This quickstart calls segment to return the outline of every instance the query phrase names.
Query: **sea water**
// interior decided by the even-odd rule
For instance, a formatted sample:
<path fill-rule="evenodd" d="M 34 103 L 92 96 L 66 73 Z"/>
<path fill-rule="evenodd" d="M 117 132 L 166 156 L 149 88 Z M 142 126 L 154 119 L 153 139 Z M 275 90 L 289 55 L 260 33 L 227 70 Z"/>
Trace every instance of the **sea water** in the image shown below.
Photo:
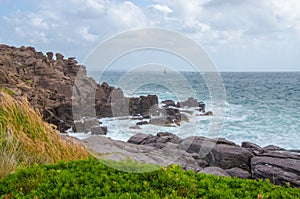
<path fill-rule="evenodd" d="M 236 72 L 225 72 L 220 74 L 222 78 L 226 94 L 226 113 L 224 119 L 223 128 L 214 137 L 223 137 L 239 144 L 243 141 L 249 141 L 264 146 L 272 144 L 289 149 L 300 149 L 300 72 L 244 72 L 240 73 Z M 206 103 L 206 109 L 210 110 L 212 102 L 210 94 L 205 82 L 199 73 L 193 72 L 180 72 L 179 76 L 162 73 L 158 75 L 151 72 L 146 72 L 134 75 L 128 75 L 126 72 L 110 71 L 100 75 L 94 72 L 89 74 L 101 84 L 104 80 L 111 85 L 122 88 L 127 88 L 128 84 L 137 84 L 131 90 L 124 89 L 124 94 L 128 97 L 134 97 L 145 95 L 154 94 L 158 96 L 160 102 L 164 100 L 169 99 L 176 101 L 180 101 L 178 96 L 187 98 L 192 96 Z M 162 127 L 151 125 L 142 125 L 140 130 L 131 129 L 138 121 L 131 118 L 105 118 L 101 119 L 102 124 L 108 126 L 108 136 L 114 139 L 127 141 L 130 137 L 139 132 L 155 134 L 159 132 L 171 132 L 183 138 L 194 135 L 211 137 L 207 132 L 211 117 L 198 117 L 197 117 L 194 111 L 189 117 L 191 122 L 182 122 L 182 126 L 172 127 Z M 152 80 L 146 84 L 139 85 L 138 81 L 134 81 L 151 75 Z M 160 83 L 162 78 L 169 84 Z M 182 77 L 186 81 L 182 84 Z"/>

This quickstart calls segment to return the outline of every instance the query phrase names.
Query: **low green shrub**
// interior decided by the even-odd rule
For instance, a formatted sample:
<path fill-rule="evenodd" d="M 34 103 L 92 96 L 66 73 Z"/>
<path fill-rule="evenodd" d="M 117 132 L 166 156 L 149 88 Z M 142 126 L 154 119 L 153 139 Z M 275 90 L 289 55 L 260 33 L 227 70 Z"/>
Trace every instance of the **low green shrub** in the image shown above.
<path fill-rule="evenodd" d="M 90 158 L 89 160 L 73 161 L 66 163 L 62 162 L 54 165 L 35 165 L 28 169 L 23 169 L 0 180 L 0 198 L 106 198 L 110 199 L 115 198 L 152 198 L 166 198 L 170 199 L 175 198 L 220 198 L 224 199 L 228 198 L 261 198 L 265 199 L 270 198 L 300 198 L 300 189 L 273 185 L 267 181 L 244 180 L 235 178 L 226 178 L 202 174 L 196 174 L 191 171 L 184 171 L 178 166 L 172 165 L 169 167 L 164 167 L 153 172 L 143 173 L 128 173 L 116 170 L 105 165 L 100 161 Z M 130 166 L 133 161 L 129 161 Z M 122 164 L 126 164 L 125 160 Z"/>
<path fill-rule="evenodd" d="M 126 159 L 119 161 L 115 161 L 107 159 L 99 158 L 99 160 L 107 166 L 113 168 L 114 168 L 120 171 L 132 173 L 142 173 L 151 172 L 160 169 L 161 167 L 160 165 L 141 163 L 139 163 L 135 160 L 133 160 L 128 157 L 126 157 Z"/>

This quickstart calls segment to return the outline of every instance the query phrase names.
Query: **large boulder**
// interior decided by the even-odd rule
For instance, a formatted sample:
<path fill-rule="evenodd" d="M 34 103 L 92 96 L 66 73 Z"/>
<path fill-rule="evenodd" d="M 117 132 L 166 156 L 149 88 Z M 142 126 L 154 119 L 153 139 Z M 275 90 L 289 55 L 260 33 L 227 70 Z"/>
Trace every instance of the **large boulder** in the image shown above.
<path fill-rule="evenodd" d="M 234 168 L 228 169 L 227 169 L 224 171 L 232 177 L 236 177 L 246 179 L 250 179 L 252 177 L 250 172 L 246 170 L 240 169 L 242 168 L 235 167 Z"/>
<path fill-rule="evenodd" d="M 254 154 L 249 150 L 236 145 L 233 143 L 224 139 L 220 139 L 220 142 L 216 139 L 211 139 L 200 137 L 194 136 L 196 137 L 190 137 L 185 139 L 180 143 L 179 147 L 184 150 L 190 153 L 197 153 L 203 156 L 203 159 L 207 161 L 210 166 L 214 166 L 219 167 L 225 169 L 229 169 L 234 167 L 238 167 L 246 170 L 250 170 L 250 161 Z"/>
<path fill-rule="evenodd" d="M 167 144 L 168 143 L 179 144 L 182 139 L 175 135 L 167 132 L 160 132 L 155 136 L 148 134 L 139 133 L 131 137 L 127 142 L 130 143 L 142 145 L 146 145 L 153 146 L 157 148 L 162 148 L 166 146 Z"/>
<path fill-rule="evenodd" d="M 139 133 L 131 137 L 130 138 L 127 142 L 130 143 L 140 145 L 142 145 L 146 143 L 148 139 L 153 138 L 151 137 L 155 137 L 153 135 L 149 134 L 148 134 Z"/>
<path fill-rule="evenodd" d="M 189 98 L 185 101 L 177 103 L 177 107 L 183 107 L 196 108 L 201 112 L 205 112 L 205 106 L 204 102 L 199 102 L 198 100 L 191 97 Z"/>
<path fill-rule="evenodd" d="M 258 154 L 262 152 L 263 152 L 263 147 L 262 149 L 259 145 L 249 142 L 242 142 L 241 147 L 251 150 L 253 153 Z"/>
<path fill-rule="evenodd" d="M 165 108 L 170 107 L 177 107 L 177 106 L 173 100 L 165 100 L 160 103 L 164 104 L 164 107 L 167 107 Z"/>
<path fill-rule="evenodd" d="M 74 124 L 72 126 L 72 131 L 75 132 L 87 132 L 92 131 L 92 134 L 106 134 L 107 130 L 107 127 L 100 127 L 100 123 L 98 119 L 96 118 L 83 118 L 83 119 L 75 121 L 74 120 Z"/>
<path fill-rule="evenodd" d="M 92 127 L 91 128 L 91 134 L 94 135 L 106 135 L 108 130 L 106 126 L 94 126 Z"/>
<path fill-rule="evenodd" d="M 287 182 L 292 186 L 296 187 L 300 187 L 300 153 L 291 152 L 284 150 L 278 151 L 274 151 L 272 147 L 272 151 L 267 152 L 255 157 L 251 159 L 251 165 L 252 177 L 256 179 L 260 179 L 261 178 L 265 179 L 269 179 L 272 183 L 282 185 L 286 185 Z"/>

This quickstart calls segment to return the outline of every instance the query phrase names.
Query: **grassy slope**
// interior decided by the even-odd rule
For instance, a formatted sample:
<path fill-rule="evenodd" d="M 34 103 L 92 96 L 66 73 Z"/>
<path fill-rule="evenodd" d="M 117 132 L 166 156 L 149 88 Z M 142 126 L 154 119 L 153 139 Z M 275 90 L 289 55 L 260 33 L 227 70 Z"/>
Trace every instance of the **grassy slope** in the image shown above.
<path fill-rule="evenodd" d="M 56 163 L 62 160 L 66 161 L 78 159 L 88 159 L 88 152 L 84 147 L 72 140 L 65 140 L 61 138 L 54 126 L 43 121 L 41 115 L 36 112 L 25 99 L 21 99 L 20 101 L 13 99 L 10 95 L 5 92 L 0 92 L 0 169 L 0 178 L 14 171 L 16 168 L 21 166 L 26 167 L 38 163 Z"/>
<path fill-rule="evenodd" d="M 12 175 L 0 180 L 0 198 L 6 197 L 45 198 L 145 198 L 223 198 L 285 198 L 300 198 L 300 189 L 276 186 L 266 181 L 245 180 L 233 178 L 225 178 L 201 174 L 196 174 L 191 171 L 184 171 L 178 166 L 172 165 L 150 173 L 129 173 L 121 172 L 106 166 L 99 161 L 92 159 L 87 160 L 75 161 L 67 163 L 61 163 L 54 165 L 43 165 L 35 166 L 29 169 L 23 169 Z M 121 163 L 114 163 L 119 166 L 138 165 L 134 162 L 128 161 Z M 144 170 L 148 165 L 134 166 L 135 171 Z"/>

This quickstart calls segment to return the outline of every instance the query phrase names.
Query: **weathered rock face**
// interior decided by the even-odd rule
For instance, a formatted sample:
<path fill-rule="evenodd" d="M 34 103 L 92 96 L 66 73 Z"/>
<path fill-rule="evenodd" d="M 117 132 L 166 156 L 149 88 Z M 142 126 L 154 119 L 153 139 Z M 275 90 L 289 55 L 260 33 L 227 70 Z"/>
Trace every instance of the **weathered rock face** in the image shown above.
<path fill-rule="evenodd" d="M 181 102 L 177 102 L 177 104 L 172 100 L 168 100 L 162 101 L 162 104 L 164 104 L 164 107 L 178 107 L 176 108 L 184 107 L 193 108 L 197 108 L 199 111 L 204 113 L 205 111 L 205 106 L 204 102 L 198 102 L 198 100 L 191 97 L 189 98 L 185 101 Z"/>
<path fill-rule="evenodd" d="M 198 102 L 197 99 L 192 98 L 188 98 L 188 100 L 183 102 L 180 102 L 176 105 L 179 107 L 196 107 L 200 110 L 199 111 L 204 113 L 205 111 L 205 104 L 202 102 Z"/>
<path fill-rule="evenodd" d="M 232 177 L 236 177 L 246 179 L 250 179 L 251 177 L 251 173 L 249 171 L 241 169 L 242 168 L 235 167 L 230 169 L 228 169 L 224 171 Z"/>
<path fill-rule="evenodd" d="M 291 186 L 300 187 L 300 153 L 297 153 L 284 150 L 276 151 L 272 150 L 270 151 L 266 151 L 256 157 L 252 158 L 251 163 L 252 173 L 252 177 L 256 179 L 265 178 L 269 179 L 272 183 L 277 184 L 284 185 L 289 182 Z"/>
<path fill-rule="evenodd" d="M 269 179 L 273 184 L 286 185 L 287 182 L 294 187 L 300 187 L 300 154 L 298 150 L 289 151 L 276 146 L 270 146 L 262 148 L 255 144 L 248 142 L 243 142 L 242 147 L 237 145 L 234 143 L 223 138 L 217 139 L 212 139 L 196 136 L 182 139 L 170 133 L 159 133 L 155 136 L 152 135 L 139 133 L 131 137 L 127 142 L 138 145 L 147 145 L 162 150 L 171 150 L 184 151 L 188 158 L 192 158 L 197 162 L 198 166 L 197 170 L 201 170 L 201 172 L 211 174 L 223 176 L 229 176 L 242 178 L 259 179 Z M 188 164 L 184 166 L 188 169 Z M 169 147 L 171 143 L 172 148 L 167 148 Z"/>
<path fill-rule="evenodd" d="M 153 146 L 157 148 L 162 148 L 166 146 L 168 144 L 166 143 L 180 144 L 178 143 L 182 140 L 179 137 L 173 134 L 166 132 L 161 132 L 156 135 L 158 136 L 152 136 L 154 135 L 140 133 L 133 136 L 128 140 L 128 143 L 143 145 Z"/>
<path fill-rule="evenodd" d="M 91 134 L 94 135 L 106 135 L 107 133 L 107 127 L 105 126 L 95 126 L 91 127 Z"/>
<path fill-rule="evenodd" d="M 91 131 L 92 127 L 96 127 L 101 125 L 100 124 L 97 118 L 83 118 L 83 119 L 75 121 L 74 120 L 74 125 L 73 123 L 72 128 L 73 132 L 87 132 Z"/>
<path fill-rule="evenodd" d="M 158 103 L 158 97 L 155 95 L 149 95 L 147 96 L 141 96 L 138 98 L 130 98 L 129 101 L 129 114 L 132 115 L 140 115 L 144 117 L 145 118 L 149 118 L 149 112 L 154 105 L 155 107 Z"/>
<path fill-rule="evenodd" d="M 176 145 L 172 143 L 168 143 L 164 148 L 160 149 L 153 146 L 145 145 L 138 145 L 110 139 L 106 137 L 100 136 L 92 136 L 83 140 L 82 143 L 86 145 L 90 149 L 94 152 L 93 155 L 102 159 L 109 159 L 119 161 L 129 157 L 133 160 L 140 162 L 159 165 L 163 166 L 172 164 L 176 164 L 187 170 L 192 170 L 196 172 L 201 169 L 198 164 L 196 160 L 188 153 L 184 151 L 176 149 Z"/>
<path fill-rule="evenodd" d="M 0 86 L 5 88 L 17 98 L 22 96 L 27 98 L 30 103 L 43 114 L 46 121 L 56 125 L 61 132 L 74 126 L 73 120 L 79 120 L 84 117 L 95 117 L 99 118 L 128 115 L 149 115 L 149 109 L 154 105 L 158 103 L 157 96 L 153 95 L 145 96 L 131 99 L 124 97 L 123 90 L 109 86 L 106 82 L 99 86 L 92 78 L 87 76 L 85 67 L 77 64 L 76 58 L 69 58 L 65 59 L 63 55 L 59 53 L 55 53 L 56 60 L 53 59 L 54 52 L 47 52 L 45 56 L 42 52 L 36 52 L 33 47 L 22 47 L 18 48 L 5 45 L 0 45 Z"/>

